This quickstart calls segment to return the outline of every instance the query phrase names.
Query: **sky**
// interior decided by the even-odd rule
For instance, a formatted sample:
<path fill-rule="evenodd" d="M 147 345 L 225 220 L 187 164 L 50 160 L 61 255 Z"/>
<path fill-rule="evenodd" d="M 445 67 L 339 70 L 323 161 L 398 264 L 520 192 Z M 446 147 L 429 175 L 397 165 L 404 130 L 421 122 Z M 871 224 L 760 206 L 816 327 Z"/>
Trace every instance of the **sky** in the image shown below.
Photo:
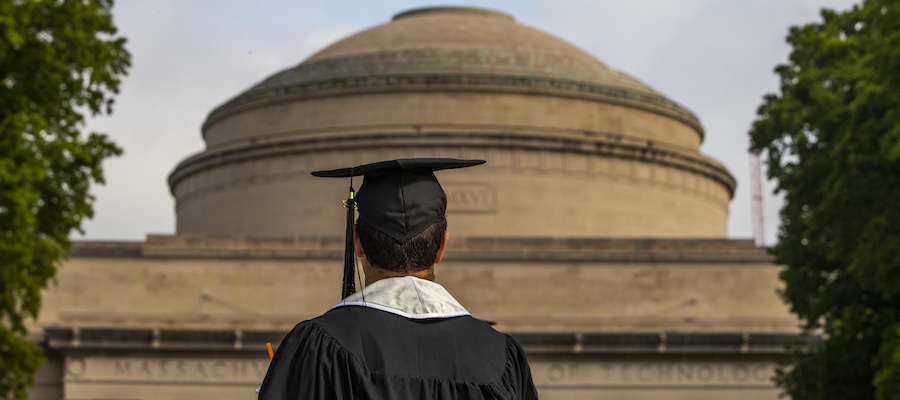
<path fill-rule="evenodd" d="M 105 162 L 106 184 L 93 187 L 95 216 L 83 224 L 84 233 L 74 233 L 74 240 L 142 240 L 149 234 L 175 234 L 175 205 L 166 180 L 179 161 L 204 149 L 200 128 L 210 110 L 278 71 L 295 66 L 317 51 L 342 38 L 371 27 L 389 22 L 393 15 L 409 9 L 438 5 L 473 6 L 505 12 L 522 24 L 544 31 L 578 46 L 612 68 L 625 72 L 694 112 L 705 127 L 705 140 L 700 151 L 725 165 L 738 182 L 729 217 L 729 238 L 753 238 L 748 131 L 764 95 L 779 89 L 774 67 L 786 61 L 791 48 L 784 41 L 790 26 L 821 21 L 819 9 L 848 10 L 855 2 L 847 0 L 550 0 L 490 1 L 458 0 L 451 3 L 414 0 L 245 1 L 233 0 L 118 0 L 112 16 L 132 55 L 132 67 L 122 83 L 112 115 L 90 118 L 85 129 L 106 133 L 125 150 L 123 155 Z M 771 194 L 775 184 L 765 182 L 764 221 L 767 245 L 774 242 L 778 226 L 779 196 Z"/>

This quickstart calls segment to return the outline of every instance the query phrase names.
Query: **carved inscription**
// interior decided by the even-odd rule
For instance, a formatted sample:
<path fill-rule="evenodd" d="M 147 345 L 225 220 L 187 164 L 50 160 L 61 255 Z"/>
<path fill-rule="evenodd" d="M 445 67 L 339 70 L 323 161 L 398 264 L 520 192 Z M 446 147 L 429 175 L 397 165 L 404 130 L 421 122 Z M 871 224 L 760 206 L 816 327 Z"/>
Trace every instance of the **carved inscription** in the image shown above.
<path fill-rule="evenodd" d="M 665 362 L 628 363 L 544 362 L 532 362 L 535 384 L 549 386 L 643 386 L 748 386 L 771 387 L 775 364 L 767 363 Z M 268 360 L 242 359 L 161 358 L 149 357 L 88 357 L 69 357 L 66 362 L 65 380 L 69 382 L 88 382 L 92 381 L 121 382 L 221 382 L 258 384 L 264 378 L 268 365 Z"/>
<path fill-rule="evenodd" d="M 93 380 L 134 382 L 139 381 L 168 382 L 210 382 L 257 383 L 262 381 L 268 367 L 268 360 L 230 359 L 211 359 L 132 357 L 70 357 L 66 363 L 66 381 L 89 381 Z"/>
<path fill-rule="evenodd" d="M 594 386 L 721 386 L 755 386 L 768 387 L 773 386 L 772 379 L 775 365 L 768 363 L 662 362 L 656 363 L 623 363 L 537 362 L 532 365 L 535 382 L 539 384 L 554 386 L 583 385 Z"/>
<path fill-rule="evenodd" d="M 495 191 L 492 186 L 484 184 L 445 184 L 444 188 L 448 201 L 448 211 L 456 213 L 475 213 L 494 212 L 496 200 Z"/>

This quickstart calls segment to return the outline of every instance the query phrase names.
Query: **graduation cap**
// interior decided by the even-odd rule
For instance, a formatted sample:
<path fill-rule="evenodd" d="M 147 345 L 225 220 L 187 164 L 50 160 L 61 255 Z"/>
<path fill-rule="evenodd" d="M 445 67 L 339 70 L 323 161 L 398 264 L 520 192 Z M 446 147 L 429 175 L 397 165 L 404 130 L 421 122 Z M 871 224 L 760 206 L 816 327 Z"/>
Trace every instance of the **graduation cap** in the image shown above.
<path fill-rule="evenodd" d="M 335 178 L 351 178 L 349 196 L 345 203 L 347 214 L 344 273 L 344 280 L 342 288 L 342 299 L 355 292 L 355 287 L 353 271 L 355 263 L 354 244 L 354 208 L 359 210 L 359 220 L 377 230 L 388 235 L 401 244 L 406 242 L 445 216 L 447 200 L 446 196 L 435 176 L 433 171 L 468 167 L 483 164 L 485 160 L 463 160 L 447 158 L 416 158 L 414 159 L 401 159 L 371 163 L 354 167 L 312 172 L 313 176 Z M 352 177 L 364 175 L 358 194 L 353 191 Z"/>

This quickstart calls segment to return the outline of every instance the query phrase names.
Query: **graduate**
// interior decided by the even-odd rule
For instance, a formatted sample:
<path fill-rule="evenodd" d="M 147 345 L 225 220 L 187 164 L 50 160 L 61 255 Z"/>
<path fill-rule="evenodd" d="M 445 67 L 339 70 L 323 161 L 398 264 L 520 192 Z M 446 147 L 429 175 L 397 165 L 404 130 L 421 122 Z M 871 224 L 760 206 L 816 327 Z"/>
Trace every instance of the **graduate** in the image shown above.
<path fill-rule="evenodd" d="M 259 400 L 343 400 L 356 399 L 379 400 L 419 399 L 538 399 L 529 366 L 522 349 L 511 336 L 496 331 L 486 322 L 476 319 L 440 285 L 434 282 L 435 270 L 445 251 L 449 237 L 445 215 L 447 199 L 433 171 L 479 165 L 483 160 L 429 159 L 391 160 L 336 170 L 312 172 L 319 177 L 348 178 L 363 175 L 363 183 L 355 195 L 351 184 L 348 200 L 347 251 L 341 301 L 321 316 L 299 323 L 284 339 L 276 352 L 259 392 Z M 358 259 L 365 273 L 365 288 L 355 293 L 354 263 Z M 359 213 L 359 219 L 353 224 L 355 207 Z"/>

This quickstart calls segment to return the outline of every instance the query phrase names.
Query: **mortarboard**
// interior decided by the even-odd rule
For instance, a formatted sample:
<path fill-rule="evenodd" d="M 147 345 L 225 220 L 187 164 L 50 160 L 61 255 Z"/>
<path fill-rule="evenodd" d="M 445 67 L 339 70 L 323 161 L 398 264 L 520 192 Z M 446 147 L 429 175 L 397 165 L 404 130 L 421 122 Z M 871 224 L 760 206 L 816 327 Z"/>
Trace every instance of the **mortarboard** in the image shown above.
<path fill-rule="evenodd" d="M 344 281 L 342 289 L 342 299 L 355 291 L 353 272 L 355 257 L 353 243 L 354 208 L 359 210 L 359 220 L 379 231 L 388 235 L 402 244 L 423 231 L 445 215 L 447 201 L 446 196 L 435 176 L 433 171 L 468 167 L 483 164 L 485 160 L 462 160 L 447 158 L 417 158 L 413 159 L 401 159 L 371 163 L 354 167 L 312 172 L 316 177 L 351 178 L 349 196 L 346 202 L 347 215 Z M 352 186 L 352 177 L 361 175 L 365 178 L 357 194 Z"/>

